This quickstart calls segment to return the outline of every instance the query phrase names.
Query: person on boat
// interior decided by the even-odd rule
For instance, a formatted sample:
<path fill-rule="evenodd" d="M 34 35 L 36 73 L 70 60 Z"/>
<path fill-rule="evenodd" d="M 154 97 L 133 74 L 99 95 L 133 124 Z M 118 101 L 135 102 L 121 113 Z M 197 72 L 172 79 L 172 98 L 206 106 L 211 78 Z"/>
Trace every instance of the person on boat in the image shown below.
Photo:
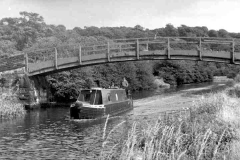
<path fill-rule="evenodd" d="M 115 88 L 115 86 L 114 82 L 111 82 L 111 84 L 110 88 Z"/>
<path fill-rule="evenodd" d="M 129 84 L 125 77 L 124 77 L 122 82 L 122 86 L 125 90 L 126 91 L 126 95 L 129 97 L 131 97 L 131 95 L 130 90 L 127 89 L 129 85 Z"/>

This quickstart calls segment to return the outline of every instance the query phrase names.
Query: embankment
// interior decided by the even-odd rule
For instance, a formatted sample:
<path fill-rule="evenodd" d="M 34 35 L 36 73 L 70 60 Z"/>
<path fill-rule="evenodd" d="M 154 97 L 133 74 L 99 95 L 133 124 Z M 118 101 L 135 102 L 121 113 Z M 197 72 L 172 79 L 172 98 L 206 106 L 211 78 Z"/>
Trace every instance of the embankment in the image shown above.
<path fill-rule="evenodd" d="M 129 135 L 126 141 L 122 146 L 120 154 L 118 151 L 119 159 L 131 159 L 146 160 L 163 159 L 170 160 L 184 159 L 182 160 L 195 159 L 201 160 L 210 159 L 240 159 L 240 155 L 238 151 L 240 147 L 240 143 L 238 139 L 240 138 L 240 121 L 239 117 L 240 111 L 240 101 L 237 97 L 237 92 L 240 88 L 239 84 L 218 93 L 210 93 L 203 95 L 193 95 L 191 96 L 187 95 L 183 92 L 179 95 L 174 95 L 171 97 L 164 97 L 161 99 L 156 99 L 145 104 L 152 108 L 144 111 L 138 107 L 144 107 L 139 101 L 139 106 L 134 110 L 134 114 L 138 114 L 138 111 L 147 112 L 146 115 L 146 122 L 144 123 L 135 122 L 132 127 L 128 135 Z M 164 115 L 169 121 L 165 121 L 159 119 L 160 113 L 168 110 L 174 109 L 176 110 L 183 107 L 189 108 L 189 115 L 186 119 L 180 116 L 174 119 L 167 118 L 170 115 Z M 155 118 L 155 123 L 149 123 L 148 117 Z M 158 104 L 153 107 L 151 103 Z M 143 115 L 140 112 L 138 116 Z M 188 96 L 185 99 L 184 96 Z"/>

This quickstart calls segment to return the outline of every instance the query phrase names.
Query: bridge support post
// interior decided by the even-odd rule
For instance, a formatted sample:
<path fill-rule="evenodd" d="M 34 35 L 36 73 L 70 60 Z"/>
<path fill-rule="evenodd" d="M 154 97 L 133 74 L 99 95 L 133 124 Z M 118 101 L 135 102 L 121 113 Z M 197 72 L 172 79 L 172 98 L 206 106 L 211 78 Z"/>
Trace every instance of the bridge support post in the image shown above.
<path fill-rule="evenodd" d="M 110 61 L 110 45 L 108 41 L 107 43 L 107 57 L 109 63 Z"/>
<path fill-rule="evenodd" d="M 136 54 L 138 60 L 139 58 L 139 40 L 137 38 L 136 45 Z"/>
<path fill-rule="evenodd" d="M 198 47 L 199 60 L 202 61 L 202 42 L 200 37 L 199 40 L 199 47 L 198 45 L 199 49 Z"/>
<path fill-rule="evenodd" d="M 235 62 L 235 45 L 234 38 L 231 44 L 232 45 L 231 58 L 231 63 L 234 64 Z"/>
<path fill-rule="evenodd" d="M 55 48 L 55 52 L 54 61 L 55 69 L 58 69 L 58 65 L 57 67 L 58 64 L 58 60 L 57 62 L 58 56 L 57 48 Z"/>
<path fill-rule="evenodd" d="M 28 62 L 28 55 L 29 54 L 25 53 L 25 72 L 28 73 L 28 67 L 29 69 L 28 65 L 29 67 Z"/>
<path fill-rule="evenodd" d="M 79 43 L 79 56 L 78 54 L 79 58 L 78 56 L 79 60 L 79 63 L 81 66 L 82 62 L 82 56 L 81 45 Z"/>
<path fill-rule="evenodd" d="M 168 38 L 167 41 L 167 53 L 168 59 L 171 59 L 170 52 L 170 47 L 171 49 L 170 44 L 170 38 Z"/>

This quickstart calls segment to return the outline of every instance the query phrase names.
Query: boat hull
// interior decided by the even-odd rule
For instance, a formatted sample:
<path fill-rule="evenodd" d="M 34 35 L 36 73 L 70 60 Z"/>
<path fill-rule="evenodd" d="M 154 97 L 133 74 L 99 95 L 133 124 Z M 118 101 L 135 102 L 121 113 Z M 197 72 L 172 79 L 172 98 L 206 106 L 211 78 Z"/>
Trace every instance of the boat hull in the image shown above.
<path fill-rule="evenodd" d="M 125 112 L 129 110 L 133 109 L 133 105 L 132 100 L 128 100 L 124 101 L 115 103 L 105 104 L 104 107 L 99 108 L 79 106 L 72 106 L 70 109 L 70 117 L 73 119 L 94 119 L 104 117 L 108 115 L 112 116 L 118 114 Z"/>

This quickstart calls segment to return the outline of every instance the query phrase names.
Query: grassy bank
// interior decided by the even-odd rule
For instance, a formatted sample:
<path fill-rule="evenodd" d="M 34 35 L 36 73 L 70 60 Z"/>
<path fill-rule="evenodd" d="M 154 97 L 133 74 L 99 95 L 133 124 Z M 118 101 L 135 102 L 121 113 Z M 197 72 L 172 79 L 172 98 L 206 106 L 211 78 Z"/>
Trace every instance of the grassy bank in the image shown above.
<path fill-rule="evenodd" d="M 203 96 L 195 101 L 189 111 L 189 116 L 178 115 L 174 118 L 168 117 L 170 116 L 161 117 L 153 124 L 134 123 L 131 130 L 129 131 L 127 139 L 123 144 L 119 144 L 120 148 L 115 155 L 101 157 L 101 159 L 142 160 L 153 160 L 157 159 L 166 160 L 199 160 L 214 159 L 219 160 L 224 159 L 235 160 L 240 159 L 240 154 L 238 151 L 240 147 L 239 137 L 240 139 L 240 120 L 239 116 L 240 112 L 240 101 L 237 97 L 240 89 L 239 85 L 235 85 L 235 86 L 222 92 L 209 94 Z M 116 148 L 117 143 L 112 147 Z"/>
<path fill-rule="evenodd" d="M 1 93 L 0 100 L 0 120 L 3 119 L 9 119 L 25 115 L 26 112 L 22 104 L 18 102 L 18 101 L 15 95 L 11 93 Z"/>

